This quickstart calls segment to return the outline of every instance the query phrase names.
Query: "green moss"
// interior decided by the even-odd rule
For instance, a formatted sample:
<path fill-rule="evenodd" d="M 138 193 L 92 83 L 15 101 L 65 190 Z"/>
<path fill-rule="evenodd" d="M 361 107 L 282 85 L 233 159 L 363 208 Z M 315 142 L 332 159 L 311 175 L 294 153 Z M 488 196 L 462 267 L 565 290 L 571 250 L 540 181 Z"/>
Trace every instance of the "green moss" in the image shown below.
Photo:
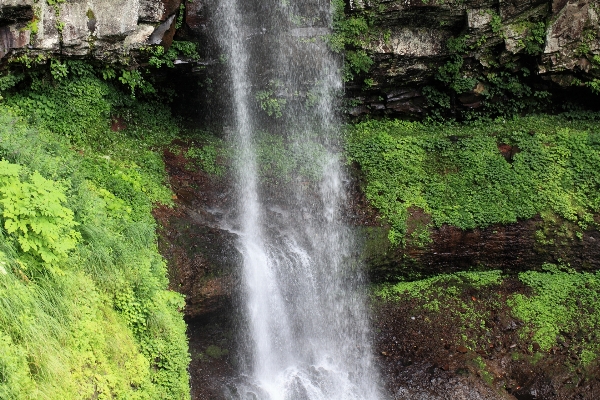
<path fill-rule="evenodd" d="M 396 244 L 406 240 L 409 209 L 415 207 L 430 215 L 434 226 L 447 224 L 466 229 L 488 226 L 497 223 L 511 223 L 541 214 L 550 219 L 553 214 L 573 223 L 581 231 L 594 222 L 592 215 L 600 209 L 600 157 L 596 138 L 600 129 L 596 116 L 591 119 L 573 119 L 569 116 L 536 116 L 463 125 L 453 124 L 429 124 L 399 121 L 368 121 L 350 127 L 346 149 L 350 160 L 358 164 L 366 180 L 365 194 L 371 203 L 391 225 L 390 240 Z M 520 150 L 505 160 L 499 149 L 500 144 L 514 146 Z"/>
<path fill-rule="evenodd" d="M 227 349 L 223 349 L 219 347 L 214 345 L 209 345 L 205 350 L 206 355 L 212 358 L 217 359 L 221 358 L 229 353 Z"/>
<path fill-rule="evenodd" d="M 330 156 L 327 150 L 318 140 L 315 133 L 314 141 L 308 137 L 302 136 L 302 140 L 294 140 L 291 137 L 285 138 L 280 135 L 272 134 L 264 132 L 260 132 L 257 136 L 257 153 L 259 172 L 261 178 L 275 184 L 280 181 L 290 181 L 294 179 L 301 179 L 311 181 L 318 181 L 323 175 L 323 170 L 326 158 Z"/>
<path fill-rule="evenodd" d="M 487 365 L 485 361 L 482 357 L 478 356 L 473 361 L 478 373 L 481 377 L 488 385 L 492 386 L 492 385 L 494 381 L 494 375 L 490 372 L 487 369 Z"/>
<path fill-rule="evenodd" d="M 384 284 L 375 291 L 375 295 L 387 300 L 391 300 L 406 296 L 414 298 L 428 298 L 437 293 L 440 285 L 448 285 L 445 289 L 445 293 L 452 297 L 458 295 L 463 287 L 468 287 L 476 289 L 480 289 L 487 286 L 500 284 L 502 280 L 502 271 L 487 271 L 483 272 L 460 272 L 452 274 L 443 274 L 422 280 L 401 282 L 394 284 Z"/>
<path fill-rule="evenodd" d="M 498 295 L 488 293 L 483 299 L 478 298 L 478 293 L 487 293 L 485 289 L 502 284 L 502 271 L 488 271 L 486 272 L 462 272 L 435 276 L 427 279 L 393 284 L 385 284 L 378 287 L 374 292 L 375 297 L 389 302 L 412 299 L 415 303 L 419 312 L 441 314 L 457 325 L 461 343 L 471 349 L 485 348 L 488 343 L 487 338 L 484 333 L 488 330 L 483 322 L 489 320 L 492 310 L 500 307 L 500 300 Z"/>
<path fill-rule="evenodd" d="M 424 321 L 435 319 L 437 324 L 453 324 L 456 328 L 457 340 L 471 350 L 489 350 L 492 338 L 490 329 L 503 329 L 491 317 L 516 319 L 522 321 L 515 343 L 510 353 L 511 358 L 535 365 L 547 356 L 551 349 L 561 348 L 568 352 L 567 368 L 584 368 L 591 372 L 599 362 L 600 346 L 598 339 L 598 330 L 600 326 L 600 311 L 597 306 L 600 300 L 600 273 L 576 273 L 564 266 L 545 264 L 543 272 L 527 271 L 517 276 L 527 289 L 518 288 L 516 294 L 506 293 L 507 288 L 515 288 L 514 282 L 504 286 L 504 278 L 499 271 L 483 272 L 467 272 L 435 276 L 424 280 L 381 285 L 374 290 L 374 298 L 388 302 L 402 301 L 414 307 L 414 311 L 423 317 Z M 486 370 L 486 363 L 480 356 L 471 361 L 484 380 L 492 379 Z"/>
<path fill-rule="evenodd" d="M 189 147 L 185 154 L 186 158 L 193 160 L 203 170 L 208 173 L 220 176 L 224 173 L 224 167 L 218 163 L 218 158 L 222 150 L 218 145 L 210 144 L 206 144 L 200 147 Z"/>

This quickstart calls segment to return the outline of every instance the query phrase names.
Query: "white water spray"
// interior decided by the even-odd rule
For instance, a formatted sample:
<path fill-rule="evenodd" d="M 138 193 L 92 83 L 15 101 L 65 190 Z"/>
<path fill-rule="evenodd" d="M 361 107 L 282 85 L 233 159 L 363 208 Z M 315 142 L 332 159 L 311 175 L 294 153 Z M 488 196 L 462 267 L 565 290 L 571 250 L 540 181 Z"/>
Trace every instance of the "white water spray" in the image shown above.
<path fill-rule="evenodd" d="M 329 0 L 220 0 L 214 4 L 216 27 L 232 87 L 233 127 L 231 140 L 235 150 L 238 206 L 239 249 L 243 257 L 243 286 L 249 339 L 246 348 L 250 361 L 246 371 L 242 371 L 246 377 L 229 396 L 233 398 L 275 400 L 375 400 L 381 398 L 373 366 L 360 269 L 350 254 L 354 242 L 349 230 L 342 222 L 341 209 L 344 203 L 344 176 L 338 159 L 337 126 L 335 115 L 336 93 L 340 91 L 339 60 L 330 53 L 321 35 L 329 33 L 331 13 Z M 308 164 L 315 175 L 309 179 L 300 171 L 288 171 L 289 175 L 276 182 L 262 182 L 259 175 L 257 137 L 260 132 L 277 132 L 298 157 L 313 154 Z M 265 117 L 256 105 L 256 91 L 265 87 L 269 87 L 267 111 L 280 115 L 279 119 Z"/>

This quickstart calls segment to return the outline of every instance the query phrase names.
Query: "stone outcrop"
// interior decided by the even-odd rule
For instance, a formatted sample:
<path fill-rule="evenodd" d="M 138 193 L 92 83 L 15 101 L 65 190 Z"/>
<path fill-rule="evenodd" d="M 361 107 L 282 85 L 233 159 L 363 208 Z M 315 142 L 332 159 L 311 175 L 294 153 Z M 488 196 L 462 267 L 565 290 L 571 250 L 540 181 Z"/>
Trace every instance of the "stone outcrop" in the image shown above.
<path fill-rule="evenodd" d="M 372 36 L 364 47 L 375 62 L 369 72 L 359 76 L 346 87 L 354 106 L 350 111 L 351 115 L 375 114 L 419 116 L 426 111 L 425 99 L 420 89 L 428 85 L 444 86 L 436 78 L 436 74 L 454 52 L 448 50 L 447 44 L 448 38 L 466 37 L 468 48 L 460 55 L 464 58 L 466 69 L 485 73 L 507 64 L 525 67 L 532 72 L 530 81 L 538 85 L 546 82 L 560 91 L 582 81 L 589 81 L 600 76 L 600 63 L 594 56 L 600 55 L 599 17 L 600 3 L 595 0 L 393 0 L 349 1 L 349 15 L 354 17 L 367 16 L 372 22 L 370 30 L 382 32 Z M 459 98 L 457 105 L 467 109 L 479 107 L 478 93 L 473 93 L 463 101 Z M 404 93 L 400 104 L 395 98 L 398 92 Z"/>
<path fill-rule="evenodd" d="M 72 57 L 87 56 L 106 61 L 124 60 L 131 51 L 148 44 L 164 44 L 169 45 L 175 32 L 176 16 L 180 9 L 181 0 L 126 0 L 122 1 L 102 0 L 71 0 L 67 2 L 58 1 L 51 5 L 46 0 L 3 0 L 0 6 L 0 59 L 12 55 L 58 55 Z"/>
<path fill-rule="evenodd" d="M 497 269 L 512 274 L 528 270 L 540 270 L 545 263 L 556 264 L 567 264 L 579 271 L 597 271 L 600 267 L 600 246 L 596 245 L 600 237 L 600 232 L 595 228 L 590 228 L 578 239 L 569 229 L 568 223 L 564 222 L 562 226 L 547 228 L 539 217 L 506 225 L 496 225 L 481 229 L 465 230 L 447 225 L 431 230 L 431 243 L 424 246 L 409 244 L 405 247 L 391 245 L 387 239 L 387 229 L 383 227 L 363 227 L 361 236 L 365 238 L 364 260 L 368 266 L 370 278 L 376 282 L 393 281 L 399 279 L 413 279 L 431 276 L 442 272 L 449 273 L 466 270 Z M 545 233 L 544 239 L 539 239 L 540 231 Z M 419 213 L 414 213 L 410 218 L 419 218 Z"/>
<path fill-rule="evenodd" d="M 558 218 L 554 221 L 545 221 L 539 216 L 508 224 L 495 224 L 484 228 L 464 229 L 448 225 L 433 227 L 431 216 L 416 207 L 408 210 L 407 231 L 404 244 L 393 245 L 388 238 L 389 226 L 365 197 L 361 188 L 359 171 L 354 170 L 354 185 L 349 188 L 347 208 L 344 212 L 350 225 L 355 227 L 357 235 L 362 241 L 362 248 L 357 252 L 366 266 L 370 281 L 378 283 L 391 281 L 420 279 L 443 273 L 451 273 L 470 270 L 501 270 L 511 275 L 530 270 L 542 270 L 545 264 L 568 265 L 575 270 L 583 272 L 592 272 L 600 270 L 600 229 L 596 226 L 589 226 L 584 232 L 574 223 Z M 429 239 L 420 242 L 411 235 L 428 225 Z M 511 157 L 515 151 L 514 147 L 500 150 L 505 157 Z M 595 216 L 596 223 L 600 223 L 600 215 Z"/>
<path fill-rule="evenodd" d="M 449 84 L 436 78 L 438 72 L 457 51 L 448 49 L 447 43 L 450 38 L 467 37 L 467 48 L 461 52 L 466 76 L 476 77 L 491 71 L 525 68 L 531 72 L 527 84 L 551 91 L 558 91 L 592 81 L 600 76 L 600 30 L 598 0 L 346 0 L 346 13 L 349 18 L 366 17 L 371 27 L 362 47 L 373 60 L 372 67 L 345 86 L 350 103 L 349 114 L 356 116 L 365 114 L 420 117 L 428 113 L 428 100 L 421 89 L 433 85 L 444 90 Z M 148 45 L 169 45 L 173 38 L 198 42 L 202 61 L 198 71 L 217 62 L 220 51 L 212 35 L 211 10 L 216 7 L 205 0 L 186 2 L 179 0 L 128 0 L 117 2 L 106 0 L 76 0 L 50 5 L 44 0 L 4 0 L 0 5 L 0 60 L 13 56 L 45 54 L 79 57 L 88 56 L 107 62 L 120 61 L 130 65 L 132 51 Z M 451 100 L 452 107 L 464 110 L 478 109 L 482 105 L 487 87 L 484 82 L 479 82 L 470 92 L 457 93 Z M 218 84 L 222 78 L 217 70 L 208 80 Z M 192 80 L 206 80 L 211 71 L 202 71 L 202 77 L 192 76 Z"/>

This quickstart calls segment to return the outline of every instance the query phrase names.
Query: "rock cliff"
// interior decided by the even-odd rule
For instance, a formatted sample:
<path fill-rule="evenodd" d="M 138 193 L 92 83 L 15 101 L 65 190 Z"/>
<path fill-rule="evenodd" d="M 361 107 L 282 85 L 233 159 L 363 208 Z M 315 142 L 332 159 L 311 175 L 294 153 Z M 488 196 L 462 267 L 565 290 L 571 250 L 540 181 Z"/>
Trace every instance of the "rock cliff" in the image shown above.
<path fill-rule="evenodd" d="M 353 0 L 347 12 L 349 17 L 367 20 L 371 34 L 363 36 L 361 46 L 374 61 L 369 70 L 358 75 L 347 87 L 353 106 L 351 114 L 400 114 L 416 116 L 424 113 L 428 102 L 422 90 L 424 86 L 435 85 L 438 89 L 451 87 L 452 105 L 464 109 L 474 109 L 481 106 L 493 84 L 486 75 L 506 70 L 514 74 L 526 67 L 528 75 L 524 81 L 540 90 L 552 92 L 575 86 L 592 86 L 599 73 L 597 57 L 600 51 L 598 16 L 599 4 L 593 0 L 395 0 Z M 447 65 L 450 59 L 455 69 L 450 76 Z M 459 79 L 468 86 L 457 85 Z M 451 58 L 458 53 L 460 60 Z"/>
<path fill-rule="evenodd" d="M 357 116 L 371 114 L 417 118 L 429 112 L 431 105 L 431 90 L 446 97 L 449 109 L 476 110 L 486 103 L 509 103 L 511 93 L 506 82 L 494 83 L 492 78 L 503 75 L 520 77 L 517 85 L 530 85 L 531 91 L 512 95 L 532 96 L 580 88 L 589 92 L 600 76 L 599 0 L 345 0 L 345 20 L 363 20 L 368 28 L 348 48 L 349 52 L 363 50 L 373 63 L 362 72 L 358 72 L 346 86 L 350 114 Z M 219 51 L 210 34 L 212 23 L 206 0 L 183 2 L 179 0 L 127 0 L 118 2 L 107 0 L 2 0 L 0 7 L 0 65 L 11 58 L 43 56 L 85 57 L 107 62 L 135 63 L 136 50 L 149 45 L 169 46 L 173 38 L 199 43 L 200 65 L 191 62 L 164 81 L 176 87 L 179 94 L 175 106 L 197 119 L 199 115 L 218 114 L 225 97 L 210 86 L 224 79 L 220 72 Z M 517 271 L 530 265 L 561 258 L 592 269 L 596 268 L 597 250 L 591 234 L 588 241 L 538 248 L 532 238 L 539 226 L 539 221 L 526 221 L 515 225 L 466 232 L 450 227 L 435 231 L 432 237 L 434 244 L 426 249 L 416 248 L 408 252 L 413 264 L 399 261 L 405 254 L 387 247 L 386 232 L 376 229 L 366 234 L 367 240 L 383 238 L 372 255 L 368 248 L 365 257 L 374 268 L 371 276 L 378 281 L 402 273 L 399 266 L 411 265 L 427 276 L 427 265 L 468 267 L 480 264 Z"/>
<path fill-rule="evenodd" d="M 366 28 L 345 43 L 350 53 L 365 54 L 361 65 L 351 65 L 354 61 L 349 58 L 349 64 L 356 70 L 346 87 L 349 114 L 401 115 L 417 118 L 429 113 L 435 102 L 454 116 L 454 110 L 476 110 L 487 105 L 492 108 L 512 98 L 547 98 L 554 93 L 580 88 L 584 91 L 598 90 L 600 73 L 599 2 L 594 0 L 345 0 L 345 20 L 361 22 Z M 179 0 L 129 0 L 118 2 L 107 0 L 45 0 L 4 0 L 0 6 L 0 60 L 12 57 L 57 55 L 71 57 L 89 56 L 104 62 L 119 61 L 124 64 L 135 64 L 135 50 L 148 45 L 169 46 L 174 37 L 199 43 L 202 65 L 209 65 L 221 54 L 210 35 L 211 19 L 206 1 L 183 2 Z M 518 78 L 519 90 L 506 79 L 507 74 Z M 211 79 L 217 83 L 220 79 L 217 71 Z M 520 104 L 515 107 L 520 111 L 527 106 Z"/>
<path fill-rule="evenodd" d="M 25 54 L 33 58 L 39 55 L 87 56 L 106 61 L 122 60 L 133 50 L 145 45 L 154 44 L 169 44 L 175 32 L 177 14 L 180 9 L 180 0 L 126 0 L 122 1 L 100 0 L 47 0 L 3 0 L 0 6 L 0 59 L 10 55 L 19 56 Z"/>

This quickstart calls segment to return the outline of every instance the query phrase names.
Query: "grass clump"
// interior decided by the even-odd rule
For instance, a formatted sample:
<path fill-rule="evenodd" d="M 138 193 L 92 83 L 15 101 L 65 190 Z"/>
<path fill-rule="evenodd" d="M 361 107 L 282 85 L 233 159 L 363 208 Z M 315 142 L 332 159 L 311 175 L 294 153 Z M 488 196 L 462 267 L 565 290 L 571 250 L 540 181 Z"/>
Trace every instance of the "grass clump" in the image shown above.
<path fill-rule="evenodd" d="M 574 223 L 582 229 L 593 223 L 593 213 L 600 209 L 600 146 L 599 139 L 600 126 L 597 114 L 582 118 L 572 116 L 534 116 L 461 125 L 452 123 L 439 124 L 399 121 L 366 121 L 350 127 L 346 148 L 349 160 L 359 166 L 366 179 L 364 190 L 368 199 L 391 225 L 389 237 L 394 244 L 404 242 L 407 231 L 407 221 L 410 208 L 418 208 L 430 215 L 435 226 L 446 224 L 468 229 L 500 223 L 511 223 L 540 214 L 549 216 L 556 215 Z M 502 156 L 501 148 L 510 148 L 510 154 Z"/>
<path fill-rule="evenodd" d="M 78 68 L 68 69 L 67 79 L 53 80 L 48 74 L 34 73 L 23 90 L 4 94 L 0 110 L 0 398 L 21 399 L 63 399 L 106 398 L 151 399 L 158 398 L 189 399 L 188 354 L 184 323 L 181 313 L 184 303 L 182 296 L 169 290 L 165 262 L 158 252 L 155 233 L 156 223 L 150 212 L 156 203 L 171 204 L 171 191 L 165 185 L 166 174 L 161 156 L 153 150 L 171 141 L 179 129 L 165 107 L 156 102 L 136 100 L 97 76 L 92 68 L 77 64 Z M 115 117 L 123 125 L 118 132 L 110 129 Z"/>

